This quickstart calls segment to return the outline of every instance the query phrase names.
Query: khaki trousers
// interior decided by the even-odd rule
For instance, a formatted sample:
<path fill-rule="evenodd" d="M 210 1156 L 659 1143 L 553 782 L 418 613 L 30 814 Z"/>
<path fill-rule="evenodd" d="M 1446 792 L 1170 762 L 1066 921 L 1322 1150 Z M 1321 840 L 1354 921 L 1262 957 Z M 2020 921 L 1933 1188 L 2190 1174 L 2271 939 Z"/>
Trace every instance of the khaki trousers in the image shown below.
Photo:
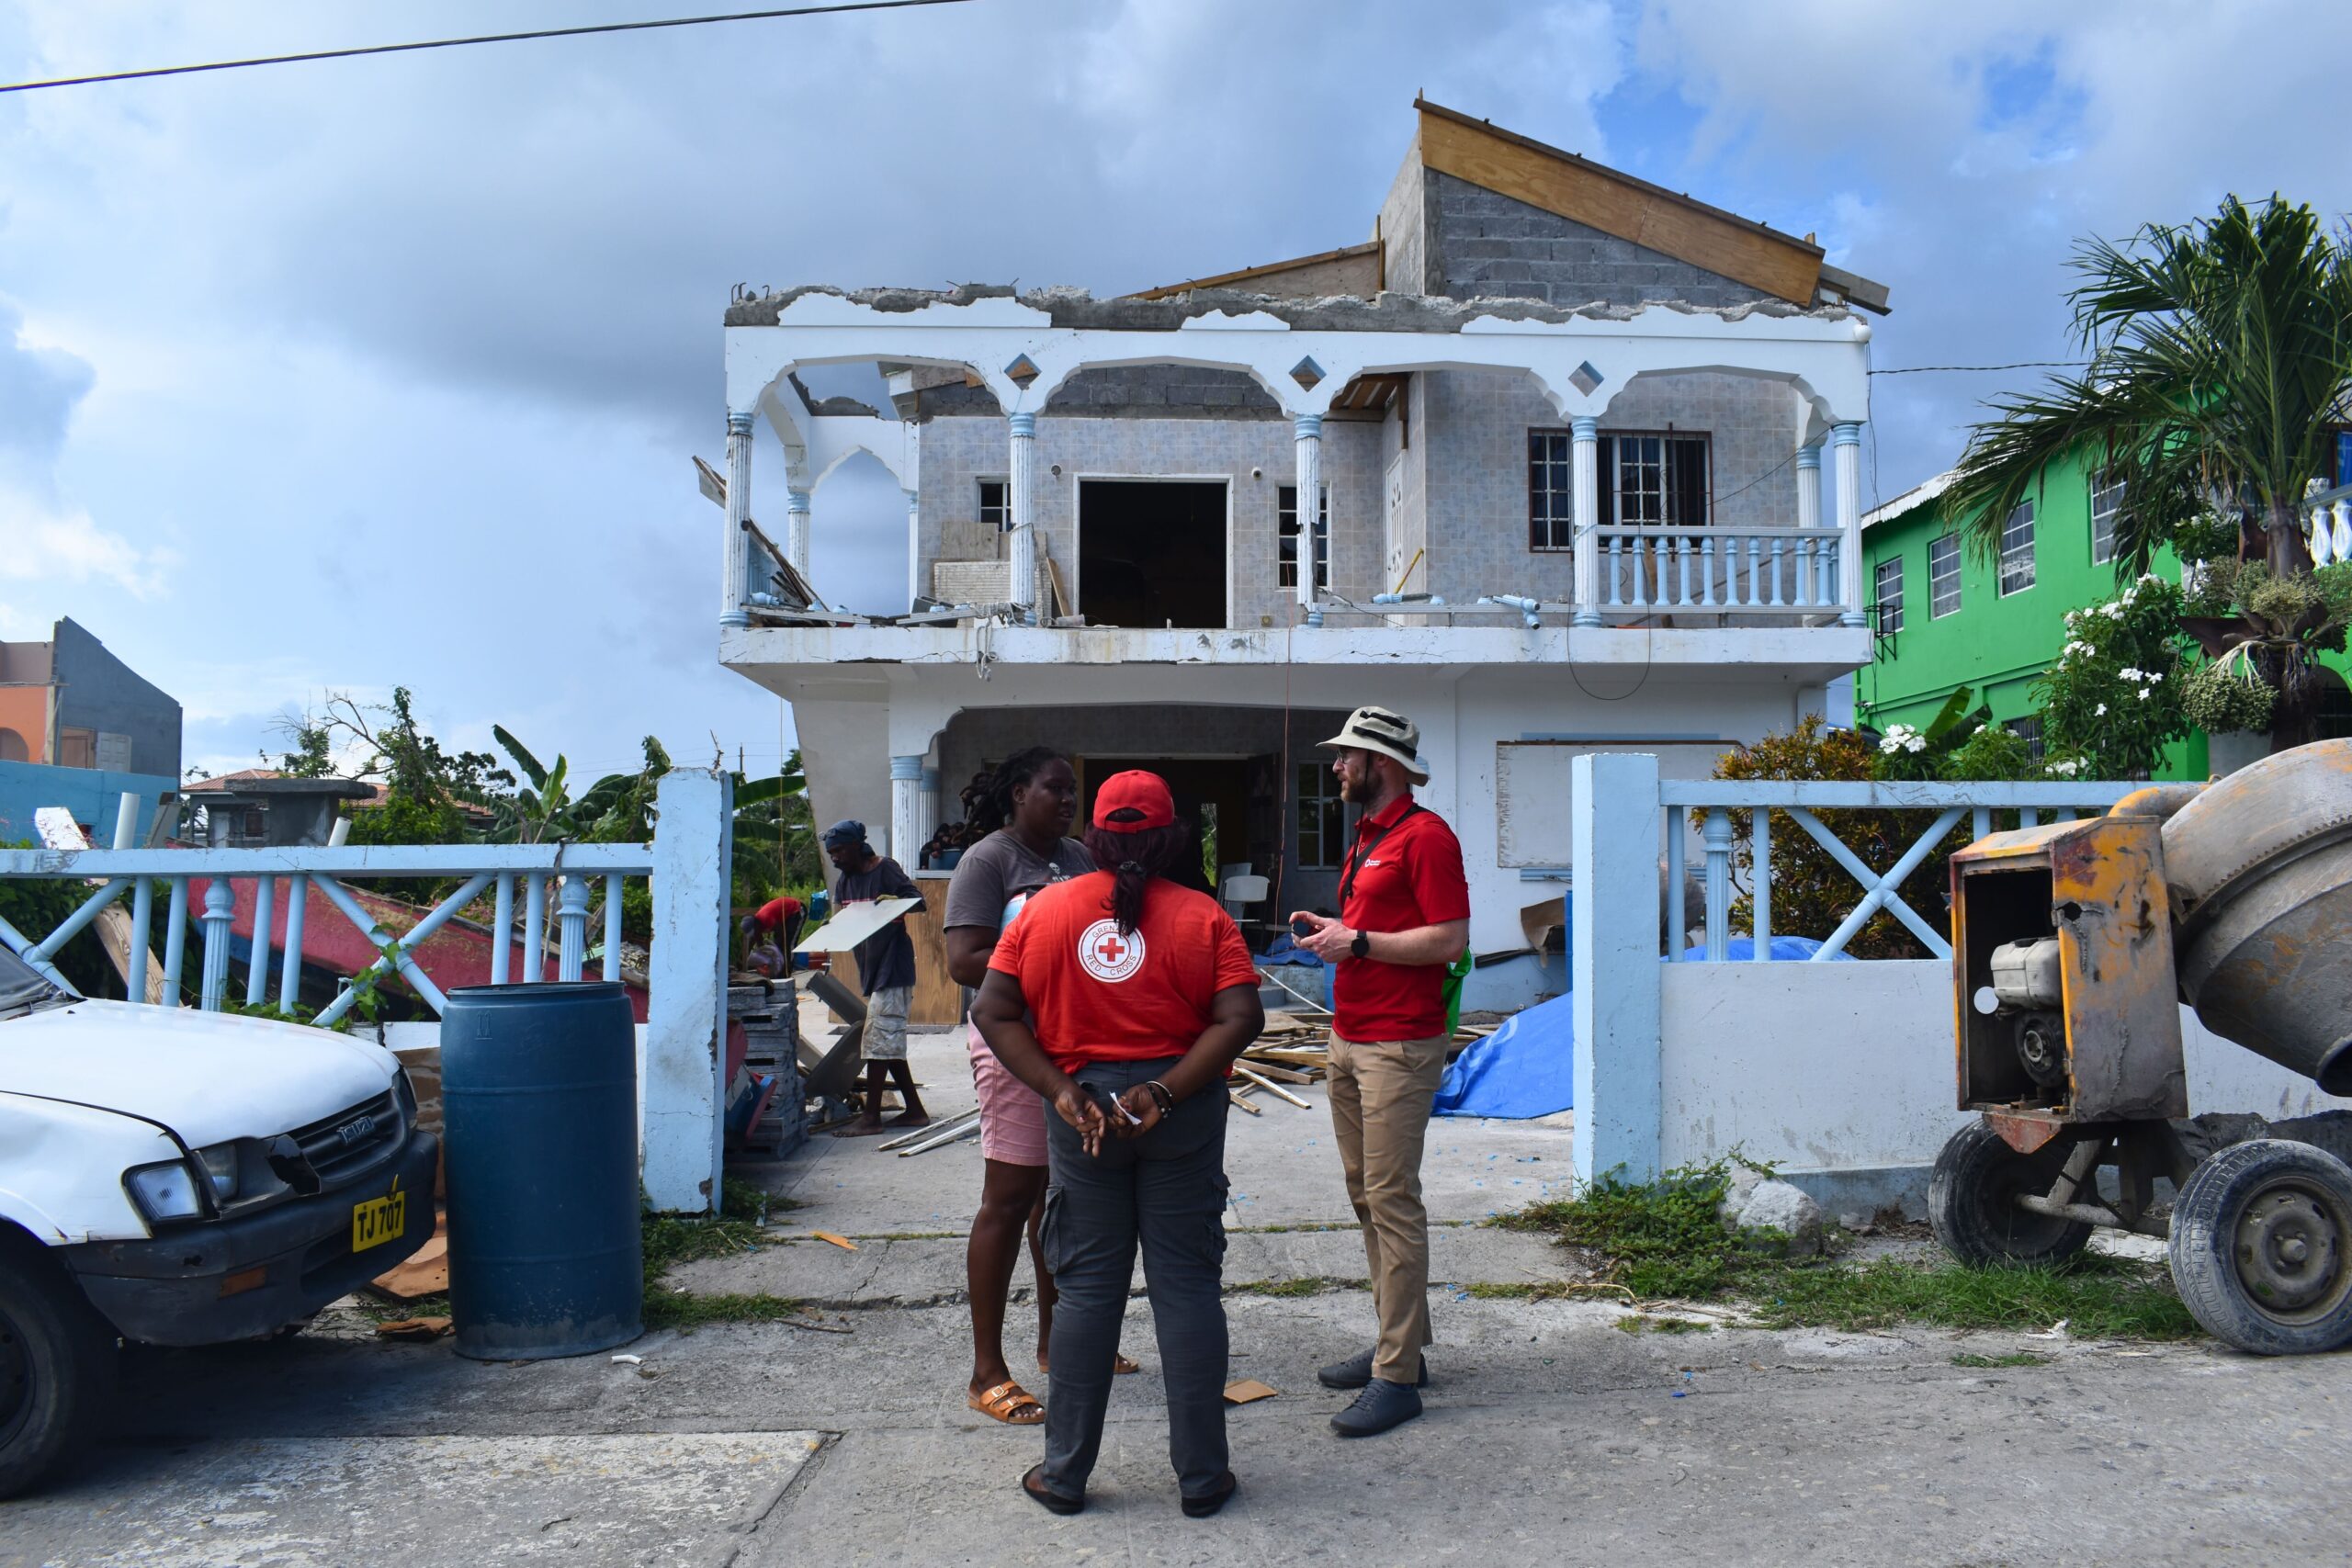
<path fill-rule="evenodd" d="M 1420 1351 L 1432 1341 L 1427 1295 L 1429 1245 L 1419 1172 L 1432 1102 L 1445 1067 L 1446 1036 L 1402 1042 L 1352 1043 L 1334 1034 L 1330 1042 L 1327 1089 L 1349 1194 L 1362 1226 L 1379 1328 L 1374 1376 L 1411 1385 L 1418 1380 Z"/>

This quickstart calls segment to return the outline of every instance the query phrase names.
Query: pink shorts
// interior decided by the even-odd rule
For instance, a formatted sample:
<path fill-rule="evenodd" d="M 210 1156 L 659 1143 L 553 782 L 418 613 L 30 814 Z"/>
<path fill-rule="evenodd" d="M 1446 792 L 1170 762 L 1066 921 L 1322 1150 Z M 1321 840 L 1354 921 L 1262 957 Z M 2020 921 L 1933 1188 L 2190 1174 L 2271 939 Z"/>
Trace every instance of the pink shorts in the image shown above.
<path fill-rule="evenodd" d="M 1048 1165 L 1045 1100 L 1005 1067 L 985 1043 L 976 1026 L 967 1025 L 967 1041 L 980 1118 L 980 1145 L 984 1159 L 1023 1167 L 1043 1168 Z"/>

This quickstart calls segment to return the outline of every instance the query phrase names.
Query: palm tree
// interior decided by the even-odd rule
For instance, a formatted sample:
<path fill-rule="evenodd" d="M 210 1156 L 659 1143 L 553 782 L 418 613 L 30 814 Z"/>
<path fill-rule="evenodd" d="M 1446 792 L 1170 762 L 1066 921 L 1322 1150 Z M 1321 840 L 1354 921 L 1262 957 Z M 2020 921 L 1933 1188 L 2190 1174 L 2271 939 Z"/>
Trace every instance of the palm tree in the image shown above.
<path fill-rule="evenodd" d="M 2183 559 L 2231 553 L 2226 528 L 2234 525 L 2236 558 L 2264 562 L 2278 578 L 2301 578 L 2313 569 L 2299 514 L 2311 480 L 2329 475 L 2335 431 L 2352 400 L 2352 233 L 2329 231 L 2308 205 L 2290 206 L 2276 195 L 2255 208 L 2230 197 L 2215 215 L 2181 226 L 2150 224 L 2120 245 L 2094 238 L 2078 246 L 2073 265 L 2082 281 L 2070 294 L 2075 336 L 2092 362 L 2083 373 L 2056 376 L 2039 392 L 1993 400 L 2000 418 L 1976 426 L 1948 498 L 1980 556 L 1996 558 L 2004 522 L 2036 489 L 2054 459 L 2086 455 L 2124 490 L 2114 537 L 2119 569 L 2142 573 L 2158 547 L 2178 543 Z M 2278 694 L 2273 744 L 2296 744 L 2314 733 L 2316 694 L 2310 644 L 2285 638 L 2251 650 Z M 2189 626 L 2212 655 L 2249 639 L 2233 621 Z M 2219 550 L 2193 539 L 2206 517 L 2224 525 Z"/>

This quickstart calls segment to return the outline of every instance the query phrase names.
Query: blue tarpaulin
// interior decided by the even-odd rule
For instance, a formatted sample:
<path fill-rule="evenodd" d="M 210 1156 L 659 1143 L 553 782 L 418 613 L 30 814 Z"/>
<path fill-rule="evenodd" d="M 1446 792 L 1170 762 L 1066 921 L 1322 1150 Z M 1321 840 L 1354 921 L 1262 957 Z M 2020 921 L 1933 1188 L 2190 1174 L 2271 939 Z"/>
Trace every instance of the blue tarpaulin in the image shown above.
<path fill-rule="evenodd" d="M 1433 1114 L 1504 1119 L 1530 1119 L 1573 1108 L 1573 998 L 1565 994 L 1511 1016 L 1491 1037 L 1471 1043 L 1447 1069 L 1433 1104 Z M 1810 938 L 1773 937 L 1768 962 L 1809 961 L 1822 945 Z M 1753 940 L 1742 936 L 1728 942 L 1729 962 L 1752 962 Z M 1704 961 L 1703 945 L 1678 955 L 1683 962 Z M 1832 962 L 1851 962 L 1848 954 L 1839 953 Z"/>

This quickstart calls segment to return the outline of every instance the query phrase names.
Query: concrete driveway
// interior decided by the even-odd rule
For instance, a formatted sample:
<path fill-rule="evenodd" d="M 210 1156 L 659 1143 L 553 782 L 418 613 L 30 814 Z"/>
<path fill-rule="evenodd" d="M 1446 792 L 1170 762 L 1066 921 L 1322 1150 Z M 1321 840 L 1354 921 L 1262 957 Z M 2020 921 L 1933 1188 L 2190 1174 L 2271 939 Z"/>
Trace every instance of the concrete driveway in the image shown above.
<path fill-rule="evenodd" d="M 2342 1562 L 2352 1536 L 2352 1359 L 2262 1360 L 2204 1346 L 2154 1347 L 1939 1332 L 1626 1334 L 1615 1303 L 1474 1298 L 1463 1286 L 1567 1277 L 1566 1263 L 1540 1242 L 1468 1224 L 1565 1172 L 1567 1128 L 1442 1123 L 1433 1139 L 1437 1332 L 1428 1416 L 1378 1439 L 1340 1442 L 1324 1423 L 1345 1400 L 1315 1385 L 1312 1368 L 1362 1348 L 1371 1329 L 1363 1292 L 1229 1296 L 1234 1372 L 1281 1391 L 1229 1415 L 1241 1495 L 1217 1520 L 1185 1520 L 1176 1508 L 1148 1307 L 1133 1302 L 1125 1345 L 1146 1370 L 1120 1382 L 1088 1512 L 1067 1520 L 1044 1514 L 1015 1489 L 1041 1441 L 965 1408 L 968 1345 L 958 1239 L 979 1175 L 970 1146 L 902 1161 L 857 1141 L 826 1142 L 767 1179 L 811 1205 L 777 1218 L 786 1243 L 679 1270 L 695 1289 L 765 1290 L 820 1303 L 809 1326 L 729 1326 L 651 1336 L 613 1359 L 479 1366 L 434 1345 L 312 1334 L 276 1346 L 136 1355 L 118 1432 L 84 1472 L 44 1496 L 0 1505 L 0 1564 L 471 1568 L 478 1564 L 1148 1563 L 1544 1564 L 2120 1564 Z M 1347 1219 L 1321 1115 L 1279 1105 L 1235 1121 L 1230 1282 L 1363 1275 Z M 943 1110 L 958 1104 L 949 1040 L 919 1036 L 917 1062 Z M 2026 1350 L 2049 1359 L 2037 1366 L 1972 1370 L 1952 1358 Z M 854 1253 L 805 1238 L 816 1227 L 865 1236 Z"/>

